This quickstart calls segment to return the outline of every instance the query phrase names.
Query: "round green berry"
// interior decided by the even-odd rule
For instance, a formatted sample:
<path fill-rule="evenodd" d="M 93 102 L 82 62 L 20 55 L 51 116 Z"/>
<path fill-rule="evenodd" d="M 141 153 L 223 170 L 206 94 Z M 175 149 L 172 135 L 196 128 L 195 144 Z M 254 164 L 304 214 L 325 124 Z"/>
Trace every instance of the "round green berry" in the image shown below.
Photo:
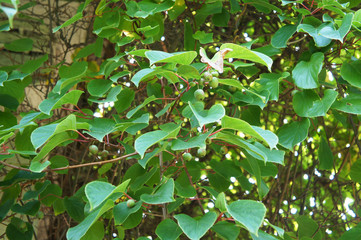
<path fill-rule="evenodd" d="M 129 199 L 127 202 L 127 207 L 130 208 L 134 207 L 135 205 L 135 201 L 133 199 Z"/>
<path fill-rule="evenodd" d="M 184 153 L 182 156 L 185 161 L 190 161 L 192 159 L 192 155 L 189 153 Z"/>
<path fill-rule="evenodd" d="M 190 87 L 192 87 L 196 86 L 196 83 L 192 81 L 192 82 L 189 83 Z"/>
<path fill-rule="evenodd" d="M 230 86 L 229 89 L 230 92 L 232 93 L 236 92 L 237 88 L 233 86 Z"/>
<path fill-rule="evenodd" d="M 203 90 L 201 89 L 197 89 L 194 93 L 194 97 L 199 101 L 201 101 L 205 98 L 205 94 Z"/>
<path fill-rule="evenodd" d="M 98 151 L 99 151 L 97 146 L 96 145 L 92 145 L 89 147 L 89 151 L 91 154 L 95 154 L 94 155 L 98 153 Z"/>
<path fill-rule="evenodd" d="M 107 150 L 103 150 L 100 154 L 101 158 L 103 158 L 103 159 L 108 157 L 109 153 Z"/>
<path fill-rule="evenodd" d="M 211 73 L 213 77 L 218 77 L 219 75 L 218 71 L 212 71 Z"/>
<path fill-rule="evenodd" d="M 213 76 L 212 75 L 209 71 L 205 71 L 207 72 L 204 72 L 203 77 L 208 81 L 210 81 L 211 80 Z"/>
<path fill-rule="evenodd" d="M 213 88 L 217 88 L 219 84 L 218 78 L 217 77 L 213 77 L 209 84 L 209 86 Z"/>
<path fill-rule="evenodd" d="M 206 154 L 206 149 L 204 148 L 199 148 L 197 151 L 197 156 L 200 157 L 204 157 Z"/>
<path fill-rule="evenodd" d="M 228 148 L 226 146 L 222 146 L 220 150 L 220 154 L 223 155 L 227 154 L 228 152 Z"/>

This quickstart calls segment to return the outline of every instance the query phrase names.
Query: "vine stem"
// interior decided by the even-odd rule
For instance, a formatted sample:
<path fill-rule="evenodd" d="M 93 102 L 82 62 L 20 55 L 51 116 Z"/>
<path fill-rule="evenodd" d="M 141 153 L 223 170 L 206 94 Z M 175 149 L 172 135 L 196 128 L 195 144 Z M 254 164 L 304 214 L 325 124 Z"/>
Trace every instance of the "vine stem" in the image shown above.
<path fill-rule="evenodd" d="M 108 163 L 116 162 L 123 159 L 139 154 L 136 152 L 129 154 L 113 159 L 99 162 L 94 162 L 81 164 L 64 167 L 57 168 L 53 169 L 45 169 L 41 172 L 52 172 L 56 171 L 72 169 L 90 166 L 101 165 Z M 30 169 L 16 166 L 5 162 L 4 161 L 0 161 L 0 164 L 16 169 L 22 170 L 25 171 L 32 172 Z M 149 152 L 149 149 L 148 151 L 145 152 Z"/>
<path fill-rule="evenodd" d="M 182 156 L 181 155 L 182 164 L 183 162 L 184 169 L 188 177 L 190 184 L 192 185 L 196 192 L 196 198 L 195 198 L 197 201 L 200 207 L 203 214 L 204 216 L 205 212 L 199 197 L 198 194 L 197 190 L 193 183 L 192 178 L 192 177 L 189 172 L 187 168 L 184 160 Z"/>
<path fill-rule="evenodd" d="M 160 180 L 162 183 L 163 177 L 163 163 L 164 165 L 163 160 L 163 152 L 161 152 L 159 153 L 159 157 L 160 171 L 161 169 L 160 174 Z M 162 214 L 163 220 L 167 219 L 167 215 L 168 215 L 167 211 L 166 204 L 162 204 Z"/>

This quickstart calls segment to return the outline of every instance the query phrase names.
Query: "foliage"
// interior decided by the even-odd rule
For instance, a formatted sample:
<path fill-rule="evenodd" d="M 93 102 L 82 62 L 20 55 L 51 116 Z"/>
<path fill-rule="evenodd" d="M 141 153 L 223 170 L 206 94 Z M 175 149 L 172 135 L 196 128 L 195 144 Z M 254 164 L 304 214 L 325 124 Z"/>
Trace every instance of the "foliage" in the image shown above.
<path fill-rule="evenodd" d="M 361 146 L 358 134 L 361 110 L 361 74 L 360 45 L 361 13 L 359 0 L 268 1 L 228 0 L 189 1 L 185 0 L 99 1 L 86 0 L 79 5 L 73 15 L 54 26 L 50 24 L 50 39 L 58 36 L 67 48 L 61 61 L 55 55 L 52 44 L 42 55 L 20 63 L 14 62 L 0 68 L 0 142 L 2 149 L 0 160 L 3 173 L 0 218 L 7 227 L 3 234 L 9 239 L 30 239 L 38 232 L 33 222 L 57 222 L 57 235 L 49 230 L 48 239 L 66 238 L 70 240 L 91 239 L 124 239 L 184 239 L 358 239 L 360 235 L 359 216 L 359 194 L 361 178 L 359 157 Z M 36 2 L 24 3 L 7 0 L 1 2 L 1 11 L 8 19 L 0 24 L 0 31 L 9 35 L 17 18 L 37 18 L 29 10 L 37 7 Z M 5 43 L 1 51 L 9 56 L 34 50 L 38 43 L 29 38 L 21 37 Z M 38 108 L 23 108 L 28 97 L 25 90 L 41 82 L 48 89 Z M 73 48 L 68 29 L 81 29 L 80 20 L 89 25 L 87 42 Z"/>

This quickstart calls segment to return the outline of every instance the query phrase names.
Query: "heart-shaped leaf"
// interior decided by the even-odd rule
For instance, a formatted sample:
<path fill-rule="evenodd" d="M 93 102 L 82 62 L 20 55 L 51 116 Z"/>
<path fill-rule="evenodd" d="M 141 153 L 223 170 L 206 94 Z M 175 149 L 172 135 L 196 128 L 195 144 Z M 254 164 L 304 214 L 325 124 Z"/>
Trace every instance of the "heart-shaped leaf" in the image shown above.
<path fill-rule="evenodd" d="M 262 224 L 263 221 L 265 216 L 266 211 L 266 207 L 261 203 L 256 201 L 250 200 L 239 200 L 235 202 L 234 202 L 227 206 L 227 209 L 230 215 L 237 221 L 244 225 L 247 230 L 251 233 L 256 234 L 254 235 L 258 236 L 258 230 Z"/>
<path fill-rule="evenodd" d="M 142 194 L 141 197 L 140 197 L 143 202 L 150 204 L 162 204 L 175 201 L 173 197 L 174 191 L 174 181 L 172 178 L 168 180 L 163 184 L 160 187 L 154 194 Z"/>
<path fill-rule="evenodd" d="M 214 212 L 209 212 L 200 218 L 200 219 L 196 220 L 187 215 L 183 214 L 179 214 L 174 216 L 174 218 L 178 221 L 178 225 L 187 236 L 188 237 L 192 240 L 198 240 L 212 227 L 216 220 L 217 216 L 218 215 Z"/>
<path fill-rule="evenodd" d="M 277 135 L 278 135 L 279 139 L 279 144 L 286 148 L 292 150 L 295 145 L 305 140 L 308 134 L 308 130 L 310 125 L 310 122 L 308 118 L 305 118 L 301 120 L 303 121 L 294 122 L 284 125 L 280 128 Z"/>
<path fill-rule="evenodd" d="M 203 105 L 199 104 L 194 105 L 190 102 L 189 101 L 189 106 L 194 115 L 198 122 L 200 127 L 203 127 L 203 125 L 214 122 L 216 122 L 222 118 L 225 114 L 225 110 L 223 106 L 220 104 L 216 104 L 212 106 L 209 110 L 203 110 Z"/>
<path fill-rule="evenodd" d="M 176 240 L 182 233 L 182 231 L 176 223 L 170 219 L 165 219 L 158 225 L 155 232 L 161 240 Z"/>
<path fill-rule="evenodd" d="M 120 192 L 124 192 L 130 181 L 130 179 L 128 179 L 118 186 L 116 187 L 113 185 L 107 182 L 98 181 L 94 181 L 87 184 L 85 188 L 85 194 L 87 197 L 89 201 L 90 206 L 90 210 L 92 210 L 99 206 L 102 203 L 107 199 L 114 193 Z"/>
<path fill-rule="evenodd" d="M 324 55 L 323 53 L 319 52 L 312 54 L 311 59 L 308 61 L 300 61 L 293 70 L 292 72 L 292 76 L 297 86 L 304 89 L 310 89 L 317 88 L 319 84 L 318 81 L 318 75 L 321 71 L 323 65 Z"/>
<path fill-rule="evenodd" d="M 324 93 L 324 97 L 321 99 L 314 91 L 310 90 L 298 91 L 293 97 L 293 106 L 295 111 L 299 116 L 304 117 L 312 117 L 325 116 L 327 112 L 335 100 L 338 94 L 335 90 L 327 89 Z"/>

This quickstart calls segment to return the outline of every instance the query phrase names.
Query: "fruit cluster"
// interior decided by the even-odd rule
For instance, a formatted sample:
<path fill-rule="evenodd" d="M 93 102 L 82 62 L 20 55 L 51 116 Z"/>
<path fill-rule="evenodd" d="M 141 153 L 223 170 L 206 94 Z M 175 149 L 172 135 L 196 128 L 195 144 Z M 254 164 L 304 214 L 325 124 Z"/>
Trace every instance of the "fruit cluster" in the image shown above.
<path fill-rule="evenodd" d="M 100 152 L 99 151 L 98 147 L 96 145 L 93 145 L 89 146 L 89 156 L 91 156 L 95 155 L 100 157 L 100 159 L 104 159 L 108 157 L 109 153 L 107 150 L 104 150 Z"/>
<path fill-rule="evenodd" d="M 208 87 L 217 88 L 219 84 L 219 80 L 218 79 L 219 73 L 216 71 L 210 71 L 208 70 L 204 72 L 201 79 L 200 80 L 199 85 L 202 86 L 205 84 L 207 84 L 210 86 Z M 199 101 L 200 101 L 204 100 L 205 96 L 203 89 L 197 89 L 194 93 L 194 97 Z"/>

